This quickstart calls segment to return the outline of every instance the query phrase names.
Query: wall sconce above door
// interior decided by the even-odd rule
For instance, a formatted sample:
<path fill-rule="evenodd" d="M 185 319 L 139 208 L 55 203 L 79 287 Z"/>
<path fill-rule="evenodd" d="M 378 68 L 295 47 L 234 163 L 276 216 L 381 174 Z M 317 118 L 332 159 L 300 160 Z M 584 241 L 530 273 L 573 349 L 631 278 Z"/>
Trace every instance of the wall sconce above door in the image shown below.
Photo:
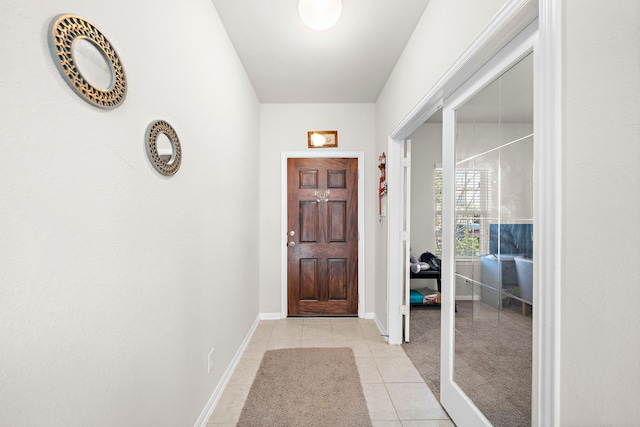
<path fill-rule="evenodd" d="M 308 131 L 308 148 L 338 148 L 338 131 Z"/>

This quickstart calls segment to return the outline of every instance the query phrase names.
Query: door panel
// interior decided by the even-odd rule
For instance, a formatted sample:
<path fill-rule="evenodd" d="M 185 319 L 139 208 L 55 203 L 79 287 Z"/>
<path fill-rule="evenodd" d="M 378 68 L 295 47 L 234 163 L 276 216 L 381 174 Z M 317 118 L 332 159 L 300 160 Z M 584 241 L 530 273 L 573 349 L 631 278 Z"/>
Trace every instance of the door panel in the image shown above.
<path fill-rule="evenodd" d="M 319 300 L 318 283 L 318 259 L 300 259 L 300 300 Z"/>
<path fill-rule="evenodd" d="M 287 278 L 289 315 L 357 315 L 358 309 L 357 279 L 358 251 L 357 205 L 358 183 L 357 159 L 335 158 L 291 158 L 287 160 L 288 194 L 288 257 Z"/>
<path fill-rule="evenodd" d="M 318 202 L 302 201 L 299 204 L 299 213 L 300 217 L 299 228 L 300 242 L 309 243 L 316 243 L 318 240 L 318 225 L 319 217 Z"/>
<path fill-rule="evenodd" d="M 328 239 L 331 242 L 346 242 L 347 224 L 347 217 L 346 212 L 347 204 L 342 201 L 333 201 L 328 203 L 328 207 L 330 214 L 328 218 L 328 228 L 329 232 Z"/>
<path fill-rule="evenodd" d="M 328 283 L 328 300 L 334 300 L 338 301 L 347 299 L 348 297 L 345 284 L 347 283 L 347 263 L 345 259 L 329 259 L 328 262 L 329 267 L 328 270 L 329 274 Z"/>

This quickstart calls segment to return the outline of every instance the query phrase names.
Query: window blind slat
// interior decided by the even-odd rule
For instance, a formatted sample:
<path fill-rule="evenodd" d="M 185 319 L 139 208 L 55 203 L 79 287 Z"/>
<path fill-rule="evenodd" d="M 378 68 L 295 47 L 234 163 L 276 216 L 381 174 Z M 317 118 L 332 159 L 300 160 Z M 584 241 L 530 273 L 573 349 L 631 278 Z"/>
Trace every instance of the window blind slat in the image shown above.
<path fill-rule="evenodd" d="M 488 227 L 491 208 L 491 190 L 490 186 L 491 178 L 489 170 L 457 169 L 455 176 L 455 222 L 456 256 L 475 256 L 488 252 Z M 435 168 L 435 206 L 436 210 L 435 223 L 436 254 L 441 256 L 442 241 L 442 168 Z"/>

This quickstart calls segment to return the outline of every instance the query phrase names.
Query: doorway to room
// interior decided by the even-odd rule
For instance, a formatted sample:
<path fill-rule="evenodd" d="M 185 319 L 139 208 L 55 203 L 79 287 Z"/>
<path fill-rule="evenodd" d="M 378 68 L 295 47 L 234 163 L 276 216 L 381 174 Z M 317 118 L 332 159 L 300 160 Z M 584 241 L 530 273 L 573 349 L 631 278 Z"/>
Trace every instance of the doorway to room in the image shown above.
<path fill-rule="evenodd" d="M 411 184 L 405 197 L 410 197 L 411 225 L 410 229 L 411 254 L 417 256 L 426 250 L 442 255 L 443 200 L 453 199 L 454 210 L 449 210 L 449 223 L 454 226 L 448 242 L 454 256 L 444 257 L 454 265 L 454 281 L 445 282 L 457 303 L 454 318 L 454 380 L 492 426 L 530 425 L 532 417 L 532 326 L 534 198 L 534 124 L 533 55 L 525 50 L 499 69 L 496 79 L 492 73 L 478 83 L 479 89 L 468 91 L 469 95 L 456 105 L 455 124 L 450 121 L 445 125 L 456 127 L 455 140 L 446 143 L 455 144 L 456 162 L 444 162 L 454 173 L 447 193 L 443 199 L 442 142 L 443 114 L 436 114 L 411 135 Z M 412 298 L 410 334 L 406 332 L 403 348 L 436 396 L 440 396 L 440 349 L 441 329 L 440 308 L 414 303 Z M 424 286 L 434 287 L 432 283 L 416 283 L 415 276 L 410 287 L 424 294 Z M 445 112 L 452 108 L 445 99 Z"/>
<path fill-rule="evenodd" d="M 438 110 L 417 129 L 404 141 L 405 147 L 410 141 L 410 176 L 411 184 L 404 197 L 410 197 L 408 209 L 410 223 L 409 234 L 410 242 L 409 255 L 419 260 L 424 258 L 424 254 L 429 253 L 441 257 L 441 212 L 442 200 L 441 193 L 442 185 L 437 172 L 441 172 L 442 154 L 442 110 Z M 431 391 L 439 400 L 440 388 L 440 346 L 441 304 L 426 297 L 437 294 L 438 286 L 434 276 L 422 276 L 412 274 L 407 280 L 405 293 L 410 292 L 409 309 L 405 317 L 403 349 L 412 362 Z M 413 263 L 409 269 L 414 274 L 416 267 L 419 274 L 425 267 L 421 261 L 417 266 Z M 426 272 L 433 272 L 432 267 L 428 266 Z M 423 296 L 423 300 L 415 299 L 417 295 Z"/>
<path fill-rule="evenodd" d="M 537 190 L 533 192 L 535 225 L 536 259 L 533 274 L 539 278 L 534 280 L 532 328 L 533 351 L 532 356 L 531 418 L 534 425 L 552 425 L 557 422 L 557 330 L 557 308 L 559 256 L 556 245 L 559 228 L 557 206 L 560 156 L 557 146 L 559 135 L 557 116 L 560 112 L 557 91 L 559 79 L 556 17 L 557 7 L 545 1 L 540 4 L 524 0 L 509 2 L 477 41 L 425 96 L 418 106 L 389 134 L 387 179 L 390 185 L 402 186 L 402 154 L 405 140 L 428 118 L 445 105 L 445 100 L 486 63 L 487 51 L 497 52 L 516 39 L 524 43 L 529 36 L 517 37 L 524 29 L 538 27 L 537 16 L 540 11 L 540 34 L 534 46 L 534 88 L 537 101 L 534 106 L 538 119 L 534 127 L 536 136 L 533 173 Z M 448 224 L 442 224 L 448 235 L 442 238 L 449 243 L 449 248 L 443 248 L 442 269 L 442 348 L 441 367 L 442 403 L 456 423 L 474 425 L 491 425 L 487 419 L 477 422 L 483 416 L 456 382 L 456 358 L 452 353 L 456 349 L 454 315 L 455 295 L 452 291 L 459 276 L 456 271 L 458 258 L 454 256 L 455 233 L 459 230 L 454 228 L 454 199 L 450 192 L 444 207 Z M 404 312 L 402 298 L 404 287 L 404 278 L 402 194 L 389 192 L 388 211 L 395 213 L 395 220 L 389 219 L 388 232 L 388 314 L 389 342 L 395 344 L 402 342 Z M 457 170 L 454 144 L 448 144 L 447 155 L 443 152 L 443 166 L 446 170 L 447 188 L 453 189 Z M 454 141 L 457 136 L 452 126 L 443 127 L 443 140 Z M 519 316 L 525 318 L 530 311 L 525 301 L 524 316 L 521 309 Z M 501 227 L 496 226 L 496 235 L 502 244 Z M 518 216 L 515 224 L 521 225 Z M 521 298 L 514 294 L 510 299 Z M 513 147 L 520 146 L 513 141 Z"/>

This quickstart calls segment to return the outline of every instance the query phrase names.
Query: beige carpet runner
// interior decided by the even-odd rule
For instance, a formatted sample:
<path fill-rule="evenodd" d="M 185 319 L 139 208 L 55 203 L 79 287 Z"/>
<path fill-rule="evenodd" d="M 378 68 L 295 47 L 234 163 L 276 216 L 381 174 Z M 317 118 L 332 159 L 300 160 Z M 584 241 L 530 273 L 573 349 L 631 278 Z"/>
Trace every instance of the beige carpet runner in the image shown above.
<path fill-rule="evenodd" d="M 372 427 L 352 349 L 348 348 L 294 348 L 266 351 L 244 406 L 237 427 L 273 426 L 282 427 Z"/>

